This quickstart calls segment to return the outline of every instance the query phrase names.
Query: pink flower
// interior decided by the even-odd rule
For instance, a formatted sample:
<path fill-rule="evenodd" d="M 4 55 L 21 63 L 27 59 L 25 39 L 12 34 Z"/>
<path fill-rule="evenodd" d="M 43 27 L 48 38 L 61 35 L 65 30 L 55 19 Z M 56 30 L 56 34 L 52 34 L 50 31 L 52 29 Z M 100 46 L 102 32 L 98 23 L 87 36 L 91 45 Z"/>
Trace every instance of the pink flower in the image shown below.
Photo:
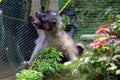
<path fill-rule="evenodd" d="M 94 42 L 90 44 L 89 45 L 89 46 L 95 49 L 99 47 L 104 45 L 104 42 Z"/>
<path fill-rule="evenodd" d="M 110 29 L 108 28 L 101 28 L 99 29 L 94 33 L 98 34 L 102 33 L 107 34 L 108 33 L 109 34 L 110 33 Z"/>
<path fill-rule="evenodd" d="M 89 44 L 89 46 L 95 49 L 101 46 L 104 46 L 105 45 L 105 41 L 108 42 L 112 39 L 116 38 L 116 36 L 106 36 L 108 37 L 105 36 L 103 37 L 97 38 L 93 40 L 93 43 Z M 110 29 L 108 28 L 101 28 L 97 30 L 96 33 L 97 34 L 101 33 L 106 34 L 110 34 Z"/>
<path fill-rule="evenodd" d="M 106 37 L 102 37 L 94 39 L 94 41 L 106 41 L 107 42 L 111 40 L 112 39 L 116 38 L 116 36 L 110 36 Z"/>
<path fill-rule="evenodd" d="M 113 61 L 120 61 L 116 58 L 112 58 Z"/>
<path fill-rule="evenodd" d="M 106 44 L 104 42 L 106 41 L 107 42 L 116 37 L 117 36 L 110 36 L 106 37 L 103 37 L 94 39 L 93 42 L 94 43 L 89 44 L 89 46 L 95 49 Z"/>

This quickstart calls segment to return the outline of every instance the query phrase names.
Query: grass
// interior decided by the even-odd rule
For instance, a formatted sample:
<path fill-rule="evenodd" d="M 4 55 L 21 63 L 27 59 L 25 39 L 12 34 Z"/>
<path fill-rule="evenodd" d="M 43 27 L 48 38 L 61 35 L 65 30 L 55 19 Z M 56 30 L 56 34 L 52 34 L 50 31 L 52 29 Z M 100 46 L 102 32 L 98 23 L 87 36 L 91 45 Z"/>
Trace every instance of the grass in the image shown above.
<path fill-rule="evenodd" d="M 55 74 L 54 75 L 52 74 L 47 75 L 47 77 L 45 77 L 45 80 L 85 80 L 83 75 L 83 77 L 82 77 L 78 74 L 73 74 L 74 70 L 76 70 L 80 62 L 79 60 L 77 61 L 76 61 L 69 65 L 65 66 L 64 66 Z"/>

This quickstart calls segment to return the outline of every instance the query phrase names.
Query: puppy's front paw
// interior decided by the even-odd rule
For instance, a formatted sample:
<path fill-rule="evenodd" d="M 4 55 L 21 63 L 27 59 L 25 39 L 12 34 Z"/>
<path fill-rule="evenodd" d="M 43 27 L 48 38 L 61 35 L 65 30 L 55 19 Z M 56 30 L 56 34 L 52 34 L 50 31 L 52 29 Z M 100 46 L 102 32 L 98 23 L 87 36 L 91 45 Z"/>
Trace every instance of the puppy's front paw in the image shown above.
<path fill-rule="evenodd" d="M 19 69 L 28 69 L 30 65 L 28 61 L 23 61 L 20 65 Z"/>
<path fill-rule="evenodd" d="M 24 61 L 22 64 L 22 65 L 27 66 L 29 66 L 29 62 L 28 61 Z"/>
<path fill-rule="evenodd" d="M 68 65 L 72 63 L 71 61 L 67 61 L 69 62 L 65 62 L 64 65 Z"/>

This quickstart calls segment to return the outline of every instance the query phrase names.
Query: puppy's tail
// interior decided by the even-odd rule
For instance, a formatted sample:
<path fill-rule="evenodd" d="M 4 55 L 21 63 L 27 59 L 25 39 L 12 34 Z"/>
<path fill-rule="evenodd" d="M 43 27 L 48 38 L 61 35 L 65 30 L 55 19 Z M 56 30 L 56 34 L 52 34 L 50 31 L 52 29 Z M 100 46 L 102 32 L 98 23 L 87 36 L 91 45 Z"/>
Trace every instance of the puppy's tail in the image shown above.
<path fill-rule="evenodd" d="M 83 44 L 81 43 L 77 43 L 76 46 L 80 55 L 84 52 L 85 48 Z"/>

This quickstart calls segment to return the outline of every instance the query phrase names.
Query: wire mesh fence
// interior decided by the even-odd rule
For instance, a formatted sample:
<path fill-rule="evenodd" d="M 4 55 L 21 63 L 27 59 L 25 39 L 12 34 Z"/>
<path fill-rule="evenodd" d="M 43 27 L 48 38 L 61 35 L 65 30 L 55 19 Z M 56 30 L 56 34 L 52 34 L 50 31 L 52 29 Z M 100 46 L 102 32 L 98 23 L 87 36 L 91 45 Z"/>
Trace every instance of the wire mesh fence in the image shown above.
<path fill-rule="evenodd" d="M 30 10 L 25 6 L 29 4 L 26 2 L 27 0 L 3 0 L 1 4 L 0 2 L 0 8 L 2 12 L 0 12 L 0 79 L 15 75 L 15 74 L 17 71 L 18 67 L 22 61 L 27 60 L 28 60 L 33 50 L 34 46 L 35 46 L 34 41 L 37 37 L 37 33 L 35 29 L 32 24 L 32 18 L 25 14 L 29 14 Z M 80 41 L 80 36 L 83 34 L 94 34 L 95 31 L 98 27 L 100 23 L 105 22 L 111 22 L 113 18 L 110 16 L 120 14 L 120 1 L 118 0 L 76 0 L 72 0 L 68 5 L 61 13 L 61 15 L 68 16 L 63 19 L 66 19 L 64 23 L 66 24 L 66 28 L 65 30 L 71 34 L 74 38 L 76 41 Z M 60 9 L 66 4 L 68 0 L 59 0 L 59 9 Z M 41 3 L 41 6 L 44 5 L 42 1 Z M 44 7 L 41 7 L 41 11 L 43 11 L 42 8 Z M 8 80 L 13 80 L 11 79 L 5 79 Z M 28 0 L 30 3 L 32 1 L 30 0 L 30 1 Z"/>
<path fill-rule="evenodd" d="M 34 47 L 34 41 L 37 37 L 37 33 L 35 29 L 32 24 L 32 19 L 31 17 L 27 20 L 24 19 L 25 15 L 24 17 L 25 12 L 25 8 L 26 2 L 25 4 L 24 0 L 4 0 L 0 5 L 1 11 L 2 11 L 0 15 L 0 47 L 0 79 L 10 77 L 8 76 L 14 75 L 18 71 L 18 67 L 23 60 L 25 60 L 29 59 L 30 56 Z M 8 80 L 10 80 L 9 78 Z"/>
<path fill-rule="evenodd" d="M 75 39 L 79 41 L 81 34 L 91 34 L 95 32 L 95 31 L 101 23 L 105 22 L 109 22 L 108 23 L 113 21 L 115 17 L 112 17 L 120 14 L 120 6 L 119 8 L 120 4 L 120 1 L 118 0 L 112 1 L 114 0 L 73 0 L 75 1 L 71 1 L 67 7 L 63 10 L 67 15 L 72 15 L 69 17 L 73 16 L 75 19 L 75 16 L 79 27 L 76 30 L 74 36 Z M 68 0 L 67 1 L 65 0 L 60 0 L 61 3 L 65 4 Z M 60 4 L 61 7 L 64 5 Z M 74 15 L 72 14 L 73 12 L 74 14 Z"/>

